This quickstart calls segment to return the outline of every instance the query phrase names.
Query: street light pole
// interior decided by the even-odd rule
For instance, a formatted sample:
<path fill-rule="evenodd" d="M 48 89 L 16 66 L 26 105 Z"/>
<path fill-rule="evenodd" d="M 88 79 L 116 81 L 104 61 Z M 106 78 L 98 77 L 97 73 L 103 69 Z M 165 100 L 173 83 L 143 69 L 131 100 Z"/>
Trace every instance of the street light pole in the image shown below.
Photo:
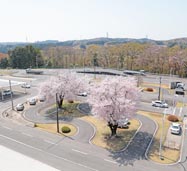
<path fill-rule="evenodd" d="M 9 84 L 11 95 L 11 100 L 12 110 L 14 110 L 13 102 L 12 89 L 11 84 L 11 80 L 9 80 Z"/>
<path fill-rule="evenodd" d="M 57 133 L 59 133 L 59 121 L 58 108 L 58 93 L 56 93 L 56 106 L 57 120 Z"/>
<path fill-rule="evenodd" d="M 166 109 L 165 109 L 163 114 L 165 115 L 162 117 L 162 130 L 160 138 L 160 143 L 159 152 L 159 156 L 161 160 L 163 160 L 162 151 L 162 147 L 164 132 L 165 118 L 166 113 Z"/>
<path fill-rule="evenodd" d="M 158 100 L 162 99 L 161 98 L 160 96 L 161 92 L 161 81 L 162 77 L 158 78 L 160 79 L 159 89 Z"/>

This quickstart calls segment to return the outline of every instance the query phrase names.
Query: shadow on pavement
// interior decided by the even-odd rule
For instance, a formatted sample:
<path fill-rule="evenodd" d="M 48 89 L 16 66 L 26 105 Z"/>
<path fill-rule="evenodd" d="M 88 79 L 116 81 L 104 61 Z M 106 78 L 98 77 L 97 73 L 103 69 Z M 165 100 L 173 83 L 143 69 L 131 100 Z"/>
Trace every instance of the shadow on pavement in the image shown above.
<path fill-rule="evenodd" d="M 132 141 L 127 148 L 119 152 L 111 152 L 109 149 L 110 153 L 110 157 L 111 157 L 120 165 L 133 165 L 134 162 L 138 160 L 142 160 L 147 158 L 145 158 L 145 153 L 152 138 L 152 134 L 149 134 L 145 132 L 138 132 Z"/>

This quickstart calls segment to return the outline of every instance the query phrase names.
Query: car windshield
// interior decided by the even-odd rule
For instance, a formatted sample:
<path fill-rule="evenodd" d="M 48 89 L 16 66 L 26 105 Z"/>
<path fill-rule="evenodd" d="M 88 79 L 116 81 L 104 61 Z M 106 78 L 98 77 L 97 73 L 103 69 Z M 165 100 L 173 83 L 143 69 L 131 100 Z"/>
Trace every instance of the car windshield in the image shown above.
<path fill-rule="evenodd" d="M 179 126 L 172 126 L 172 128 L 177 129 L 179 129 Z"/>

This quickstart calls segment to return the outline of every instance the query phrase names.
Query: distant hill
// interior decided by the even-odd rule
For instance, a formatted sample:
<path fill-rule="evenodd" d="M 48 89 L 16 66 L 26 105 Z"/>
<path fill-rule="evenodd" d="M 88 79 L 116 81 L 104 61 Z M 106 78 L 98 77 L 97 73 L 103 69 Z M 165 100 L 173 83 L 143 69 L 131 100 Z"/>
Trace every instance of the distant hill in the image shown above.
<path fill-rule="evenodd" d="M 178 45 L 184 48 L 187 47 L 187 38 L 182 38 L 167 40 L 161 41 L 163 40 L 155 40 L 144 38 L 140 39 L 124 38 L 104 38 L 104 37 L 102 38 L 87 39 L 81 40 L 73 40 L 65 41 L 61 42 L 57 40 L 51 40 L 41 41 L 33 43 L 19 42 L 12 42 L 0 43 L 0 52 L 5 53 L 9 52 L 8 51 L 13 49 L 18 46 L 32 45 L 41 49 L 44 49 L 48 47 L 59 46 L 72 46 L 70 47 L 79 46 L 84 46 L 93 44 L 100 45 L 104 45 L 108 44 L 109 45 L 113 45 L 131 42 L 144 43 L 148 43 L 158 45 L 165 45 L 169 47 L 171 47 L 177 45 Z"/>

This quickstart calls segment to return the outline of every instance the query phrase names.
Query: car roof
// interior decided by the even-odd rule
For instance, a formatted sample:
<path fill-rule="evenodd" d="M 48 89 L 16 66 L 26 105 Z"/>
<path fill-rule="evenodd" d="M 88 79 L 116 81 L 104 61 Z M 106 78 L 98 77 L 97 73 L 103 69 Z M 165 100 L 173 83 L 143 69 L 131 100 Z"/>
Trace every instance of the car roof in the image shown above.
<path fill-rule="evenodd" d="M 157 100 L 153 102 L 157 102 L 162 103 L 162 101 L 158 100 Z"/>
<path fill-rule="evenodd" d="M 178 123 L 172 123 L 172 126 L 180 126 L 180 124 Z"/>
<path fill-rule="evenodd" d="M 22 105 L 24 104 L 21 103 L 17 104 L 18 107 L 18 105 Z"/>

